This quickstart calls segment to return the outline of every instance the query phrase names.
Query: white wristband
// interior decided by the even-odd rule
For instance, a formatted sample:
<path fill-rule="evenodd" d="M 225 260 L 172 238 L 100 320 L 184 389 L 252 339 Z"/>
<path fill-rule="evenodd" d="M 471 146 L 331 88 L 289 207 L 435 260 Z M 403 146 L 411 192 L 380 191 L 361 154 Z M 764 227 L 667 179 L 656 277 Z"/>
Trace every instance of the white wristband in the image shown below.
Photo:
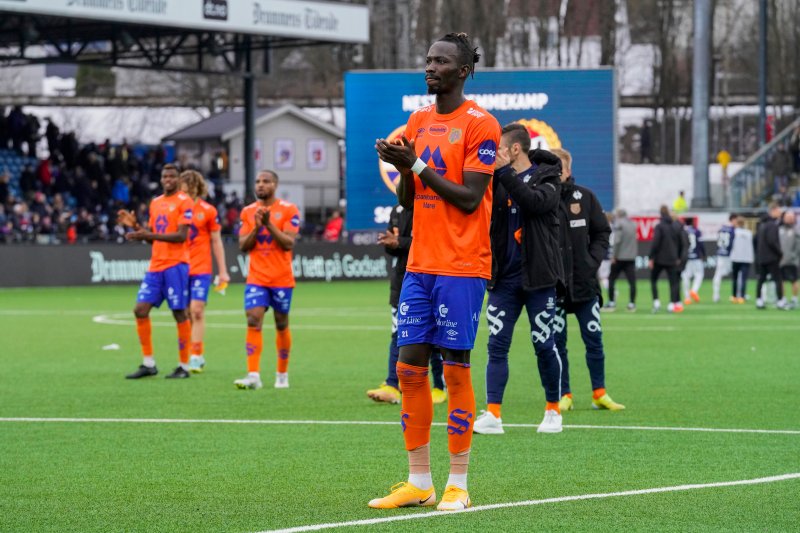
<path fill-rule="evenodd" d="M 420 175 L 422 171 L 426 168 L 427 168 L 427 164 L 420 158 L 419 157 L 411 168 L 412 172 L 413 172 L 418 175 Z"/>

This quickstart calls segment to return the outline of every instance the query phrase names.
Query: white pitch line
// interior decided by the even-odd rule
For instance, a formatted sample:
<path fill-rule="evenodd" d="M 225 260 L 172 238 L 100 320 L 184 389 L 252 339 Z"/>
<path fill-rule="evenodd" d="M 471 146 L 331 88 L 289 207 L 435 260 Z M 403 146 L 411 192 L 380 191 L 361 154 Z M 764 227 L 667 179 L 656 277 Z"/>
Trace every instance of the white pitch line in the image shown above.
<path fill-rule="evenodd" d="M 381 331 L 390 332 L 390 325 L 388 323 L 384 325 L 365 325 L 331 324 L 327 325 L 321 324 L 300 324 L 292 323 L 291 329 L 304 330 L 345 331 Z M 118 319 L 112 318 L 115 314 L 97 315 L 92 318 L 93 322 L 105 325 L 115 325 L 132 326 L 136 323 L 131 319 Z M 245 322 L 243 319 L 241 324 L 206 322 L 206 328 L 221 329 L 245 329 Z M 152 326 L 175 327 L 175 321 L 151 321 Z M 274 329 L 274 324 L 264 320 L 263 329 Z"/>
<path fill-rule="evenodd" d="M 691 484 L 634 490 L 569 496 L 483 505 L 457 511 L 437 511 L 378 518 L 308 525 L 268 531 L 284 533 L 290 533 L 321 530 L 326 529 L 372 525 L 393 522 L 420 519 L 438 518 L 459 514 L 517 507 L 524 507 L 555 503 L 618 497 L 622 497 L 715 488 L 772 483 L 800 478 L 800 473 L 791 473 L 781 475 L 741 480 L 695 484 Z"/>
<path fill-rule="evenodd" d="M 323 420 L 290 420 L 226 419 L 165 419 L 143 418 L 71 418 L 49 417 L 0 417 L 0 422 L 66 423 L 139 423 L 162 424 L 215 424 L 270 425 L 384 425 L 391 426 L 400 424 L 394 421 Z M 658 426 L 626 426 L 604 425 L 563 425 L 567 429 L 603 429 L 641 431 L 677 431 L 729 433 L 771 434 L 800 435 L 800 430 L 729 428 L 678 427 Z M 537 428 L 538 424 L 520 424 L 506 423 L 504 427 L 525 428 Z M 446 423 L 434 422 L 433 426 L 446 426 Z"/>

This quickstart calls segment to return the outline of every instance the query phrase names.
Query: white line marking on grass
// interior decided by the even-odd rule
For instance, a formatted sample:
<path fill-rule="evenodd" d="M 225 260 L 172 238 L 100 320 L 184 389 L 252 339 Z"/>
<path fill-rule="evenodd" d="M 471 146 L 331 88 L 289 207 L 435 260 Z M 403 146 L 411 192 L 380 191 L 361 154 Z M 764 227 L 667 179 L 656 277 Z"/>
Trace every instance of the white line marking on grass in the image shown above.
<path fill-rule="evenodd" d="M 691 484 L 634 490 L 569 496 L 483 505 L 473 507 L 458 511 L 436 511 L 379 518 L 308 525 L 276 530 L 268 530 L 274 532 L 289 533 L 346 527 L 362 526 L 409 520 L 435 518 L 465 513 L 479 512 L 497 509 L 534 506 L 538 505 L 576 501 L 675 492 L 715 488 L 772 483 L 800 478 L 800 473 L 790 473 L 781 475 L 741 480 L 695 484 Z"/>
<path fill-rule="evenodd" d="M 346 331 L 390 331 L 390 326 L 387 320 L 387 325 L 363 325 L 341 324 L 302 324 L 292 323 L 292 329 L 305 330 Z M 128 313 L 110 314 L 93 316 L 92 321 L 99 324 L 108 325 L 118 325 L 131 326 L 135 325 L 134 320 L 129 318 L 114 318 L 117 317 L 128 316 Z M 246 329 L 246 325 L 243 314 L 236 312 L 243 315 L 241 323 L 218 323 L 206 321 L 206 328 L 229 329 Z M 175 327 L 175 322 L 174 321 L 151 321 L 152 326 Z M 274 329 L 274 324 L 266 320 L 262 327 L 265 329 Z"/>
<path fill-rule="evenodd" d="M 232 419 L 166 419 L 144 418 L 68 418 L 46 417 L 0 417 L 0 422 L 83 423 L 141 423 L 164 424 L 215 424 L 270 425 L 399 425 L 397 421 L 318 420 L 284 420 Z M 800 430 L 724 428 L 680 427 L 656 426 L 626 426 L 604 425 L 563 425 L 568 429 L 603 429 L 643 431 L 677 431 L 700 432 L 731 433 L 771 434 L 800 435 Z M 506 423 L 503 427 L 526 428 L 537 428 L 538 424 L 520 424 Z M 432 426 L 446 426 L 446 423 L 434 422 Z"/>

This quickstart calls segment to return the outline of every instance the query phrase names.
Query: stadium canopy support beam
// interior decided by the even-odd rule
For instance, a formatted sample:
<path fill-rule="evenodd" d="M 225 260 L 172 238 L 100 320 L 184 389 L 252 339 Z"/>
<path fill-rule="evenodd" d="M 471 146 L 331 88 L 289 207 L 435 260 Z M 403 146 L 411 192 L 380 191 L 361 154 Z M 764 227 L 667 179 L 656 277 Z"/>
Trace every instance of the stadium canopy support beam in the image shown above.
<path fill-rule="evenodd" d="M 250 37 L 246 35 L 244 49 L 245 60 L 244 85 L 244 148 L 245 186 L 245 202 L 248 203 L 254 201 L 255 163 L 254 153 L 255 137 L 255 125 L 256 93 L 255 82 L 252 65 L 252 51 L 250 45 Z"/>
<path fill-rule="evenodd" d="M 694 0 L 694 53 L 693 76 L 692 109 L 692 156 L 694 171 L 694 192 L 692 202 L 692 208 L 704 208 L 710 206 L 709 183 L 709 85 L 711 47 L 710 42 L 711 17 L 710 0 Z"/>

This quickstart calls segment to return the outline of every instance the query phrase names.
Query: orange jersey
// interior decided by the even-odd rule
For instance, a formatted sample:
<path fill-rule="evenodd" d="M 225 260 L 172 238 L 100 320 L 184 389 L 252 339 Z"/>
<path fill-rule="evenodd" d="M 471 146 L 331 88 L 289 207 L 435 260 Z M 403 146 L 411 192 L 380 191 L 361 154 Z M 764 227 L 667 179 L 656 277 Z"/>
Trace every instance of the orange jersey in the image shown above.
<path fill-rule="evenodd" d="M 177 233 L 180 225 L 191 226 L 194 203 L 188 195 L 181 191 L 169 196 L 163 195 L 157 197 L 151 201 L 149 211 L 149 220 L 148 225 L 153 233 L 162 234 Z M 153 241 L 149 272 L 160 272 L 181 263 L 190 263 L 188 236 L 187 240 L 181 243 L 172 243 L 161 241 Z"/>
<path fill-rule="evenodd" d="M 414 174 L 415 186 L 413 225 L 413 238 L 407 267 L 407 271 L 451 276 L 491 278 L 491 255 L 489 231 L 492 199 L 492 186 L 490 182 L 478 207 L 471 215 L 445 201 Z M 463 185 L 463 174 L 468 171 L 493 175 L 496 155 L 502 129 L 496 119 L 470 99 L 453 112 L 445 115 L 438 114 L 434 105 L 422 108 L 411 114 L 404 135 L 414 141 L 417 155 L 445 179 Z"/>
<path fill-rule="evenodd" d="M 212 274 L 211 238 L 211 233 L 221 229 L 216 208 L 204 200 L 198 198 L 195 202 L 192 217 L 192 222 L 189 232 L 190 266 L 189 275 Z"/>
<path fill-rule="evenodd" d="M 266 228 L 262 226 L 259 231 L 255 247 L 248 253 L 250 258 L 247 284 L 252 284 L 269 287 L 295 287 L 295 282 L 292 267 L 292 251 L 281 248 Z M 286 232 L 299 232 L 300 218 L 298 209 L 294 204 L 278 199 L 269 209 L 271 222 L 280 230 Z M 241 215 L 241 222 L 240 235 L 248 235 L 255 227 L 255 212 L 261 206 L 257 201 L 243 208 Z"/>

